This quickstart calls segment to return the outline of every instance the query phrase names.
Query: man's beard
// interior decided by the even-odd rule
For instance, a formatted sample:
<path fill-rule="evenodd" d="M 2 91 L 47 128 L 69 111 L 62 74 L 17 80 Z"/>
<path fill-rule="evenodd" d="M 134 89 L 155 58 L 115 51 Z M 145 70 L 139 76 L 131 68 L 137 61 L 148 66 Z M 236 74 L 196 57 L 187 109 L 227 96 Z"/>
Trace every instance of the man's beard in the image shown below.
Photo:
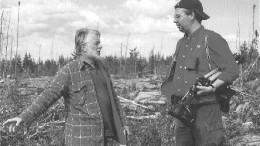
<path fill-rule="evenodd" d="M 98 54 L 94 53 L 90 52 L 92 53 L 85 54 L 87 55 L 85 57 L 90 60 L 94 62 L 101 61 L 101 58 Z"/>

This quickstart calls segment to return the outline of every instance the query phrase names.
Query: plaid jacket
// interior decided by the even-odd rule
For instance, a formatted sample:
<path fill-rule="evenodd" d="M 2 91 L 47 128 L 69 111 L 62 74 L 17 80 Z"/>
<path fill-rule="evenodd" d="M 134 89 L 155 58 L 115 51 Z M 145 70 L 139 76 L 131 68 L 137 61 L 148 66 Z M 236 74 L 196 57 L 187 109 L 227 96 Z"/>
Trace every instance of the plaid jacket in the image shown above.
<path fill-rule="evenodd" d="M 99 105 L 95 90 L 89 69 L 91 67 L 86 65 L 81 61 L 77 59 L 64 66 L 60 71 L 58 71 L 54 79 L 50 84 L 46 90 L 33 102 L 31 106 L 22 112 L 18 117 L 22 118 L 25 124 L 30 125 L 31 122 L 44 112 L 61 97 L 64 96 L 65 105 L 65 109 L 67 113 L 65 129 L 65 142 L 67 146 L 71 145 L 75 146 L 86 145 L 94 146 L 98 145 L 99 146 L 104 145 L 104 129 L 101 111 Z M 125 119 L 118 99 L 113 88 L 111 80 L 108 72 L 102 64 L 103 63 L 99 62 L 99 66 L 106 80 L 111 103 L 113 112 L 114 120 L 116 128 L 116 140 L 123 144 L 126 143 L 126 140 L 123 133 L 123 127 L 125 124 Z"/>

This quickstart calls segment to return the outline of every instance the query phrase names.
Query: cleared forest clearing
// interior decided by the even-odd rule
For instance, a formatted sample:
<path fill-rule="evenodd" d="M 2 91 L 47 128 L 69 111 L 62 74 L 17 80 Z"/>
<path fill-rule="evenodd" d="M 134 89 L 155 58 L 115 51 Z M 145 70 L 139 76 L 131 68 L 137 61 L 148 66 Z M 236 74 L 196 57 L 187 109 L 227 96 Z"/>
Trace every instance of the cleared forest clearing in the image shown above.
<path fill-rule="evenodd" d="M 134 146 L 139 145 L 159 146 L 174 145 L 174 130 L 173 118 L 167 115 L 165 111 L 166 103 L 166 98 L 160 95 L 160 86 L 162 82 L 161 78 L 157 76 L 152 76 L 148 77 L 124 79 L 123 78 L 113 77 L 114 86 L 122 105 L 126 115 L 128 124 L 130 128 L 129 144 Z M 245 83 L 242 89 L 239 85 L 232 86 L 240 92 L 231 99 L 231 110 L 229 114 L 223 114 L 223 119 L 226 130 L 226 137 L 230 145 L 256 145 L 260 144 L 260 138 L 259 134 L 260 130 L 260 96 L 260 83 L 259 79 L 255 79 L 255 80 Z M 22 127 L 17 134 L 8 133 L 1 131 L 1 135 L 0 144 L 3 145 L 54 145 L 62 145 L 64 140 L 63 132 L 64 128 L 64 110 L 63 99 L 61 98 L 56 104 L 51 107 L 48 111 L 32 124 L 30 128 Z M 51 81 L 51 77 L 41 77 L 43 78 L 26 79 L 16 82 L 13 80 L 6 79 L 0 83 L 1 103 L 1 123 L 8 118 L 15 116 L 32 103 L 48 84 L 49 81 Z"/>

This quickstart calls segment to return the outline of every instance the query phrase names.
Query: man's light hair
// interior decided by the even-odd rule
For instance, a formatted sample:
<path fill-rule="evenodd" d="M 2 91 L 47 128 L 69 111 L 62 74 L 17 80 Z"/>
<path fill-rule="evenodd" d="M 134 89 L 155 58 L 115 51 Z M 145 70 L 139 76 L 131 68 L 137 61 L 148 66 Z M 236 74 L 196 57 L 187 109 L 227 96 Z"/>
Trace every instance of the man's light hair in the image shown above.
<path fill-rule="evenodd" d="M 99 38 L 100 36 L 100 32 L 98 30 L 94 30 L 86 28 L 82 28 L 82 29 L 77 30 L 75 36 L 75 50 L 76 56 L 80 56 L 82 54 L 83 48 L 85 42 L 84 41 L 88 36 L 89 33 L 97 35 Z"/>

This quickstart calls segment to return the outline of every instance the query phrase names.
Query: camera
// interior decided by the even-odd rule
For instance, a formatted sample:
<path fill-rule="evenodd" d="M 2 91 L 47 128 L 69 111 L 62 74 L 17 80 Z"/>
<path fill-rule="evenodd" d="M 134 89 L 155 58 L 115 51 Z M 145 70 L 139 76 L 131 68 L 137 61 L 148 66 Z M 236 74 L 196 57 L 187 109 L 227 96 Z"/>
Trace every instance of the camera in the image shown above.
<path fill-rule="evenodd" d="M 182 103 L 178 104 L 176 104 L 171 106 L 168 111 L 168 114 L 172 116 L 173 117 L 174 117 L 182 122 L 184 126 L 191 127 L 193 124 L 194 126 L 195 118 L 191 112 L 190 106 L 186 105 Z"/>

